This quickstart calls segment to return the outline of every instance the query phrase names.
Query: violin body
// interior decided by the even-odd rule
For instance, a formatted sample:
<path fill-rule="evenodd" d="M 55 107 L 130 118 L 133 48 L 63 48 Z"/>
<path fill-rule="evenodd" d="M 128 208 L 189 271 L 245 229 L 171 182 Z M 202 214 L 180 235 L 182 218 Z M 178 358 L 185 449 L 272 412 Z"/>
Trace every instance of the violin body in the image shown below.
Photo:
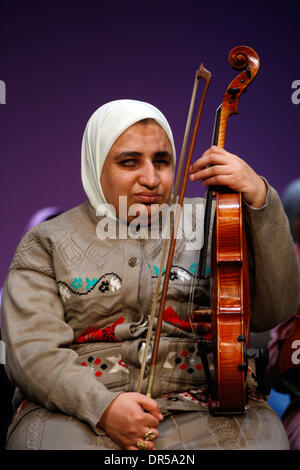
<path fill-rule="evenodd" d="M 246 404 L 247 350 L 249 343 L 250 304 L 249 287 L 249 274 L 246 237 L 243 223 L 241 199 L 241 193 L 218 192 L 216 196 L 216 212 L 213 239 L 213 251 L 216 255 L 212 261 L 211 284 L 211 305 L 212 339 L 215 370 L 215 381 L 217 393 L 213 394 L 210 405 L 210 409 L 213 414 L 222 413 L 244 413 Z"/>

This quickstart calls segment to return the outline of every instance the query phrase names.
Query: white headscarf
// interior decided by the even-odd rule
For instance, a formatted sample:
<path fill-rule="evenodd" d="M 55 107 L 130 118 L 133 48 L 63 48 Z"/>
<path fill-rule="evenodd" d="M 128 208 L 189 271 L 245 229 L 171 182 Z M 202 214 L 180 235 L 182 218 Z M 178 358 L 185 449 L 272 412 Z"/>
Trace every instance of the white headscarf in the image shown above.
<path fill-rule="evenodd" d="M 174 159 L 174 168 L 176 155 L 173 137 L 171 129 L 164 115 L 156 108 L 152 105 L 145 102 L 135 100 L 124 99 L 113 101 L 105 104 L 95 111 L 90 118 L 85 129 L 82 142 L 81 165 L 81 174 L 83 186 L 89 201 L 96 211 L 99 205 L 108 204 L 105 198 L 101 187 L 100 180 L 102 169 L 106 158 L 113 144 L 124 131 L 132 125 L 143 119 L 152 118 L 162 127 L 169 139 L 172 147 Z M 109 214 L 114 218 L 116 217 L 109 209 Z"/>

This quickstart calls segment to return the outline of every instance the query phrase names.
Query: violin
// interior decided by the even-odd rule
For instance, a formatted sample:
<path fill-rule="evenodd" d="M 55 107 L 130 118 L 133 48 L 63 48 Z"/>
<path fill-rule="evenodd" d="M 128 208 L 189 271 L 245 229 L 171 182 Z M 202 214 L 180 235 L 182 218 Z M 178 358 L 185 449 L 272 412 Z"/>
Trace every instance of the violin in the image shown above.
<path fill-rule="evenodd" d="M 212 381 L 211 397 L 209 408 L 212 414 L 240 414 L 245 412 L 247 400 L 247 350 L 249 346 L 250 324 L 250 299 L 249 272 L 246 235 L 242 209 L 242 198 L 241 193 L 237 193 L 225 187 L 217 186 L 209 188 L 206 206 L 206 219 L 214 195 L 216 204 L 214 227 L 212 239 L 211 272 L 211 311 L 212 333 L 212 347 L 214 362 L 215 377 Z M 213 140 L 213 144 L 224 148 L 227 123 L 230 116 L 238 113 L 238 102 L 241 95 L 256 76 L 259 69 L 259 59 L 257 53 L 248 46 L 238 46 L 231 50 L 228 57 L 229 64 L 235 70 L 240 71 L 239 75 L 233 80 L 227 88 L 222 103 L 217 110 Z M 200 261 L 201 276 L 203 276 L 208 234 L 206 233 L 203 252 Z M 206 230 L 209 225 L 207 219 L 205 223 Z"/>

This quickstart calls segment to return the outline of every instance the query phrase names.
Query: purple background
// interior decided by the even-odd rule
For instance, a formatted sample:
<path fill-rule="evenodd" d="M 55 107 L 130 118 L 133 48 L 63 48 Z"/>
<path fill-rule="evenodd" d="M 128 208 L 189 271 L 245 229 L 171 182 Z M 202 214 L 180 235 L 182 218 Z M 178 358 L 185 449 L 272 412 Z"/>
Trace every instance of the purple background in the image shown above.
<path fill-rule="evenodd" d="M 101 1 L 21 2 L 1 0 L 0 57 L 0 79 L 5 81 L 7 89 L 6 104 L 0 106 L 1 190 L 1 224 L 0 241 L 1 253 L 0 286 L 4 280 L 11 258 L 29 220 L 35 211 L 46 206 L 57 206 L 66 210 L 82 202 L 85 198 L 81 183 L 80 170 L 81 137 L 88 118 L 103 103 L 114 99 L 131 98 L 149 101 L 164 112 L 173 129 L 178 152 L 181 146 L 185 124 L 195 73 L 201 62 L 213 73 L 200 127 L 196 158 L 210 145 L 215 112 L 229 83 L 235 75 L 227 62 L 228 51 L 236 45 L 245 44 L 255 49 L 260 56 L 261 66 L 259 74 L 240 101 L 239 116 L 232 116 L 228 125 L 226 148 L 244 158 L 259 174 L 263 174 L 280 193 L 292 179 L 299 177 L 299 131 L 300 105 L 291 104 L 292 82 L 300 78 L 299 61 L 300 42 L 299 27 L 299 13 L 295 2 L 270 2 L 254 1 L 243 4 L 233 1 L 129 1 Z M 199 190 L 195 184 L 188 187 L 188 195 L 197 194 Z"/>

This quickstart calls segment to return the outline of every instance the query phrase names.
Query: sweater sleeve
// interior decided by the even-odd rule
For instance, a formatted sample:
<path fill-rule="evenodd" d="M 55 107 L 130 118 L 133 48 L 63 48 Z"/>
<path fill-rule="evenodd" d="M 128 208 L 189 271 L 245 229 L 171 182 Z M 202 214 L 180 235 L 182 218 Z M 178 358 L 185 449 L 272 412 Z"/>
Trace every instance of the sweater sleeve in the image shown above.
<path fill-rule="evenodd" d="M 300 306 L 300 276 L 298 263 L 288 222 L 278 194 L 275 189 L 268 185 L 268 192 L 265 205 L 258 209 L 253 208 L 244 203 L 246 209 L 244 212 L 247 229 L 250 256 L 249 260 L 251 285 L 251 331 L 258 332 L 269 330 L 295 313 Z"/>
<path fill-rule="evenodd" d="M 2 338 L 5 342 L 6 350 L 6 371 L 10 379 L 20 388 L 27 398 L 36 403 L 40 403 L 50 410 L 59 410 L 68 415 L 73 416 L 90 424 L 97 434 L 102 433 L 96 426 L 103 413 L 110 403 L 121 392 L 111 392 L 95 377 L 90 368 L 81 367 L 76 352 L 68 347 L 72 344 L 74 337 L 73 329 L 66 323 L 63 305 L 58 294 L 57 286 L 55 281 L 51 251 L 51 243 L 37 233 L 31 231 L 22 240 L 17 249 L 4 286 L 2 301 Z"/>

